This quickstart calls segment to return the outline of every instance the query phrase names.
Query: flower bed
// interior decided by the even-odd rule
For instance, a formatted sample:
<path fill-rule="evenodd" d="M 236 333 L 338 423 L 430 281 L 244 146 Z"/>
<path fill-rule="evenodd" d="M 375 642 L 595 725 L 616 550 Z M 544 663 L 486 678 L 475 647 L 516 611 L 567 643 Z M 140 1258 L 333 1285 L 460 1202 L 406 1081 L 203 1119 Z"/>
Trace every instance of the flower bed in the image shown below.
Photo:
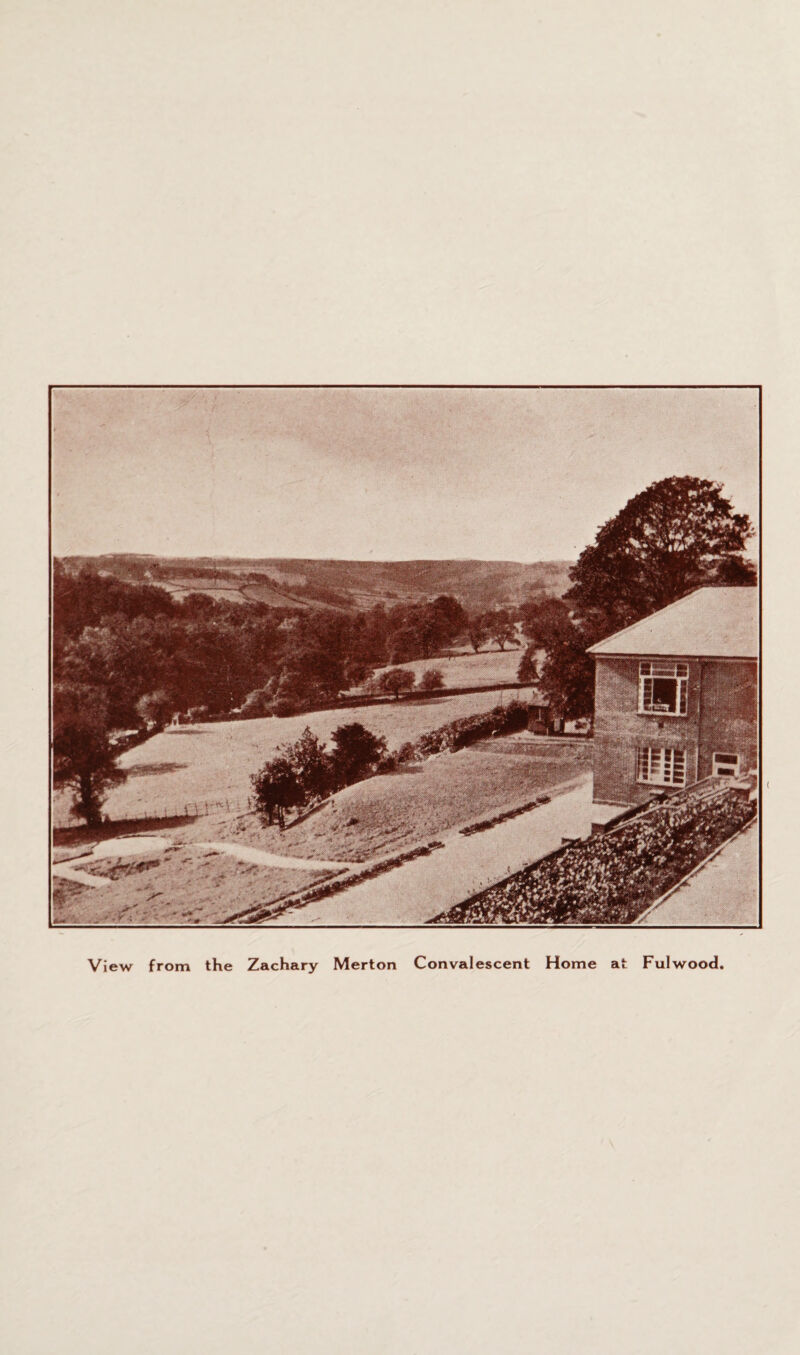
<path fill-rule="evenodd" d="M 571 844 L 437 917 L 432 923 L 539 925 L 551 923 L 592 924 L 630 924 L 651 904 L 755 816 L 755 805 L 735 790 L 722 789 L 711 794 L 685 795 L 650 809 L 607 834 Z"/>

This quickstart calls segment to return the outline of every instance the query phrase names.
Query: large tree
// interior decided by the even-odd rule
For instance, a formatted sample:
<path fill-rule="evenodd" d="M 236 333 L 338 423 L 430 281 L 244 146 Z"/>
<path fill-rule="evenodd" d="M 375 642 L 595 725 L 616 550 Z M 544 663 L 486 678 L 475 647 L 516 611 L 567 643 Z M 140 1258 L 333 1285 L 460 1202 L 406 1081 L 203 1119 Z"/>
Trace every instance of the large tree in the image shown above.
<path fill-rule="evenodd" d="M 250 776 L 253 788 L 252 803 L 257 812 L 268 825 L 272 825 L 276 820 L 280 828 L 284 827 L 286 810 L 291 807 L 304 804 L 305 797 L 295 770 L 287 757 L 279 755 L 264 764 L 260 771 Z"/>
<path fill-rule="evenodd" d="M 413 671 L 407 669 L 396 667 L 387 670 L 380 675 L 378 686 L 381 691 L 394 695 L 398 701 L 402 692 L 408 692 L 413 688 L 415 680 Z"/>
<path fill-rule="evenodd" d="M 385 738 L 376 735 L 357 722 L 340 725 L 334 730 L 332 738 L 332 757 L 334 782 L 340 788 L 361 780 L 375 772 L 388 751 Z"/>
<path fill-rule="evenodd" d="M 92 827 L 102 821 L 102 807 L 107 789 L 126 780 L 127 774 L 116 765 L 116 754 L 110 742 L 108 720 L 108 701 L 101 688 L 85 684 L 57 684 L 53 694 L 53 785 L 69 787 L 73 793 L 73 809 Z"/>
<path fill-rule="evenodd" d="M 663 478 L 633 497 L 617 514 L 599 529 L 594 544 L 587 546 L 570 572 L 572 585 L 565 596 L 582 623 L 596 639 L 656 611 L 702 585 L 754 581 L 756 571 L 743 553 L 754 530 L 747 515 L 736 514 L 720 483 L 689 476 Z"/>

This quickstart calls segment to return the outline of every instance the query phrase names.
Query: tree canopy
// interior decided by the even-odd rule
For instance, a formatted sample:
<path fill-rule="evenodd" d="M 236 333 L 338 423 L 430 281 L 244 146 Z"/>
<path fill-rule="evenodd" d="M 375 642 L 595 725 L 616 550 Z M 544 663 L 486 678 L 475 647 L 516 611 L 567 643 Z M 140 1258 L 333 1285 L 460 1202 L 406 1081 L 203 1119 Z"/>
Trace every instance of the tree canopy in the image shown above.
<path fill-rule="evenodd" d="M 702 585 L 755 582 L 755 570 L 743 552 L 754 531 L 748 516 L 735 513 L 720 483 L 689 476 L 662 478 L 633 497 L 619 512 L 599 529 L 594 543 L 586 547 L 570 572 L 571 586 L 565 597 L 594 640 L 652 613 Z"/>
<path fill-rule="evenodd" d="M 116 753 L 110 742 L 108 723 L 108 701 L 102 689 L 83 684 L 56 684 L 53 694 L 53 780 L 55 785 L 69 787 L 73 793 L 73 808 L 91 827 L 101 822 L 103 802 L 108 789 L 126 779 L 127 773 L 116 766 Z"/>

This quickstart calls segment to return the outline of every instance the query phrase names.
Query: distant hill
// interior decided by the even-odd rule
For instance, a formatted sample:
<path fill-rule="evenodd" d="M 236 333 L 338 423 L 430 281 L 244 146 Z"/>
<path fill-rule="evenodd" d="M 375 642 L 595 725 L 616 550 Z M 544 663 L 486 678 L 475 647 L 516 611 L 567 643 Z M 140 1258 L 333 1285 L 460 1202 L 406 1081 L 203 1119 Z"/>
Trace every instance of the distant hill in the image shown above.
<path fill-rule="evenodd" d="M 322 607 L 367 609 L 379 603 L 387 605 L 431 599 L 443 593 L 456 596 L 469 611 L 520 603 L 533 592 L 561 596 L 569 585 L 569 561 L 549 561 L 526 564 L 511 561 L 425 560 L 392 562 L 271 558 L 254 559 L 197 557 L 181 558 L 119 553 L 94 556 L 68 556 L 62 561 L 70 569 L 88 565 L 125 580 L 153 582 L 178 595 L 192 591 L 243 603 L 256 600 L 280 607 Z"/>

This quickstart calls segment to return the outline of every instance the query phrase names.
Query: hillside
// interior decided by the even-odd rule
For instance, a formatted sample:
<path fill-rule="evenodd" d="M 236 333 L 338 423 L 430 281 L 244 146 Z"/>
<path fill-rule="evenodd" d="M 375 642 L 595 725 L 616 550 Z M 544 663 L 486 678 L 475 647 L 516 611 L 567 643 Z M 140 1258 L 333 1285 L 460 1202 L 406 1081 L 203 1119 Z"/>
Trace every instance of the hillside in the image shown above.
<path fill-rule="evenodd" d="M 322 607 L 367 609 L 379 603 L 389 606 L 399 602 L 413 602 L 447 594 L 456 596 L 469 611 L 519 603 L 533 592 L 561 596 L 569 585 L 568 572 L 570 561 L 548 561 L 527 564 L 507 561 L 449 560 L 425 560 L 393 562 L 270 558 L 173 558 L 149 555 L 109 554 L 97 556 L 65 556 L 64 563 L 72 569 L 87 564 L 125 580 L 148 581 L 164 587 L 176 595 L 193 591 L 238 602 L 257 600 L 278 607 Z"/>

